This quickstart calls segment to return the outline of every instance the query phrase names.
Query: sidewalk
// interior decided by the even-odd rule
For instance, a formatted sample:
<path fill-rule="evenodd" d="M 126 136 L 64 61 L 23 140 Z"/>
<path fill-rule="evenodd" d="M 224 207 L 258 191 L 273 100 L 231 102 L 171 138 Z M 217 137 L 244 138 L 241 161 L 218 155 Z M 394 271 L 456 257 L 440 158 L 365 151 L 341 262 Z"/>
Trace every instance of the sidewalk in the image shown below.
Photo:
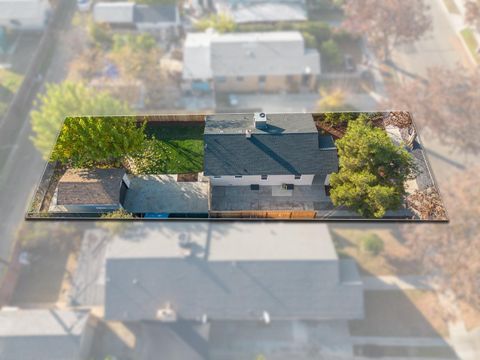
<path fill-rule="evenodd" d="M 450 0 L 455 4 L 458 9 L 460 13 L 457 14 L 450 12 L 446 5 L 444 0 L 435 0 L 440 2 L 440 4 L 453 28 L 457 34 L 465 50 L 468 54 L 469 58 L 474 65 L 480 65 L 479 63 L 472 54 L 464 38 L 461 34 L 462 30 L 467 28 L 471 28 L 465 24 L 464 20 L 465 12 L 466 12 L 464 0 Z M 479 47 L 480 47 L 480 33 L 472 28 L 473 32 L 475 38 Z"/>
<path fill-rule="evenodd" d="M 410 276 L 363 276 L 362 279 L 364 287 L 364 290 L 434 290 L 434 287 L 430 283 L 428 277 L 419 275 L 414 275 Z"/>

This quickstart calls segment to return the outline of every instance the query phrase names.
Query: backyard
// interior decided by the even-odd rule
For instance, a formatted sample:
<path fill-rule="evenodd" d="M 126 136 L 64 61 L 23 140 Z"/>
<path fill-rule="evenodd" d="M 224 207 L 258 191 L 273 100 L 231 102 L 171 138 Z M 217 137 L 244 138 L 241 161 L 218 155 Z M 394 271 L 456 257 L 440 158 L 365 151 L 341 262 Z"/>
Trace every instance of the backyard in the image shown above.
<path fill-rule="evenodd" d="M 172 174 L 197 173 L 203 171 L 203 132 L 204 128 L 203 124 L 199 125 L 177 125 L 148 123 L 145 130 L 147 137 L 144 148 L 138 155 L 132 156 L 132 161 L 130 161 L 132 173 L 139 174 Z"/>

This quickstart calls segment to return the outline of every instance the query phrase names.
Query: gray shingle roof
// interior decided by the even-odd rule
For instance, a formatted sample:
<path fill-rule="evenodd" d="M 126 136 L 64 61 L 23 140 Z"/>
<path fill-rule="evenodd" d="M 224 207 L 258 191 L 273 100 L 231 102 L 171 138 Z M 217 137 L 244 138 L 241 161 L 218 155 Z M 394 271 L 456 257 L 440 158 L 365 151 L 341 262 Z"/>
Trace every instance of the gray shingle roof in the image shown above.
<path fill-rule="evenodd" d="M 328 230 L 324 224 L 299 224 L 288 231 L 291 223 L 281 227 L 268 224 L 227 224 L 171 223 L 159 228 L 150 227 L 143 230 L 142 240 L 133 242 L 128 238 L 123 239 L 118 237 L 110 244 L 106 266 L 105 319 L 125 321 L 155 320 L 159 310 L 170 305 L 180 319 L 199 320 L 205 315 L 212 320 L 260 320 L 265 310 L 274 319 L 345 319 L 361 317 L 363 313 L 362 288 L 358 274 L 349 277 L 348 285 L 341 282 L 342 265 L 336 257 Z M 186 256 L 179 245 L 180 235 L 191 234 L 191 247 L 193 255 Z M 237 257 L 233 254 L 243 246 Z M 299 247 L 294 248 L 298 239 Z"/>
<path fill-rule="evenodd" d="M 338 171 L 338 157 L 335 149 L 319 149 L 319 135 L 312 118 L 311 114 L 267 114 L 268 127 L 266 131 L 254 128 L 253 114 L 225 114 L 206 116 L 205 139 L 204 173 L 208 176 L 237 175 L 254 175 L 325 174 Z M 244 135 L 247 129 L 251 131 L 252 135 L 249 139 Z"/>
<path fill-rule="evenodd" d="M 168 324 L 156 322 L 143 322 L 141 325 L 142 332 L 141 337 L 142 346 L 139 358 L 143 360 L 157 360 L 160 353 L 162 359 L 175 360 L 203 360 L 208 359 L 208 342 L 210 325 L 196 322 L 180 320 L 180 321 Z"/>
<path fill-rule="evenodd" d="M 57 205 L 80 205 L 84 204 L 91 205 L 103 205 L 118 204 L 120 201 L 120 190 L 123 176 L 125 175 L 125 169 L 68 169 L 58 182 Z"/>
<path fill-rule="evenodd" d="M 146 5 L 136 4 L 134 8 L 134 23 L 172 23 L 176 22 L 177 18 L 177 10 L 176 5 Z"/>
<path fill-rule="evenodd" d="M 39 310 L 32 310 L 0 311 L 0 360 L 60 360 L 69 359 L 73 360 L 82 358 L 82 339 L 87 323 L 89 313 L 84 311 L 52 310 L 43 309 Z"/>

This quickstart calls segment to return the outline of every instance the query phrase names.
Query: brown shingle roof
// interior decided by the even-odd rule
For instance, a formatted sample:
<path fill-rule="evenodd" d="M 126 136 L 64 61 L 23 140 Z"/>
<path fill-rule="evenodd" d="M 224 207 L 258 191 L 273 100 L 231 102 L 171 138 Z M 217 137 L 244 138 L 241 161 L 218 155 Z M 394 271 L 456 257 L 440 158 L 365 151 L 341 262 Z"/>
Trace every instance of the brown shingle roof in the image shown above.
<path fill-rule="evenodd" d="M 122 178 L 125 173 L 125 169 L 68 169 L 61 178 L 58 184 L 57 205 L 85 205 L 90 204 L 101 205 L 118 204 L 120 200 L 120 191 Z"/>

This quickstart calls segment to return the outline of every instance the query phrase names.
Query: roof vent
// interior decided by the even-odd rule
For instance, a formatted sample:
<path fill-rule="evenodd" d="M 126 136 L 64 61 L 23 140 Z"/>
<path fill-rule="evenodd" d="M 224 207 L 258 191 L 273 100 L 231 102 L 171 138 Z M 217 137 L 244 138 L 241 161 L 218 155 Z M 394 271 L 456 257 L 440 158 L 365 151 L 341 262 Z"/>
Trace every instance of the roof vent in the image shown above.
<path fill-rule="evenodd" d="M 246 129 L 245 132 L 245 136 L 247 139 L 251 138 L 252 133 L 250 129 Z"/>
<path fill-rule="evenodd" d="M 261 113 L 254 113 L 254 122 L 255 128 L 264 130 L 265 129 L 267 128 L 267 117 L 265 113 L 263 112 L 259 112 Z"/>
<path fill-rule="evenodd" d="M 270 315 L 267 311 L 263 311 L 262 316 L 263 320 L 267 325 L 270 324 L 271 320 Z"/>
<path fill-rule="evenodd" d="M 161 309 L 158 310 L 156 316 L 157 320 L 164 322 L 175 322 L 177 319 L 176 313 L 171 307 L 170 303 L 167 303 L 165 307 Z"/>

